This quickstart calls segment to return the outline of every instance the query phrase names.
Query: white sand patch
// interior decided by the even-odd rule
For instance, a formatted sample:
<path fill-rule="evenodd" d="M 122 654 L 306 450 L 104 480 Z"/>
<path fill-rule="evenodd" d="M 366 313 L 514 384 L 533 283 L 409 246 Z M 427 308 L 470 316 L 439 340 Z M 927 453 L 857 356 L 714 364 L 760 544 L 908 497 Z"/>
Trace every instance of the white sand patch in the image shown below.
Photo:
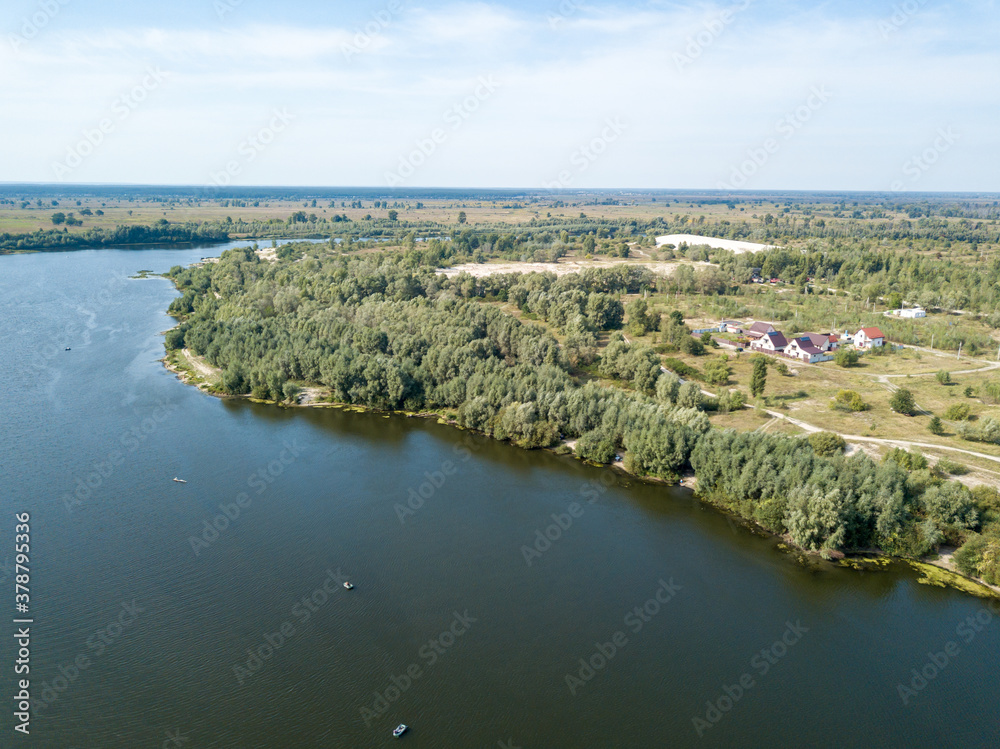
<path fill-rule="evenodd" d="M 667 244 L 678 246 L 683 242 L 689 245 L 707 245 L 713 248 L 729 250 L 737 254 L 748 252 L 753 253 L 774 248 L 776 246 L 749 242 L 716 238 L 687 234 L 674 234 L 656 237 L 656 243 L 658 247 Z"/>
<path fill-rule="evenodd" d="M 468 263 L 437 270 L 437 272 L 451 278 L 464 272 L 476 278 L 481 278 L 496 274 L 517 273 L 548 272 L 560 276 L 579 272 L 588 268 L 608 268 L 618 265 L 635 265 L 648 268 L 655 273 L 666 276 L 671 274 L 682 264 L 705 267 L 713 264 L 701 262 L 654 261 L 637 263 L 633 262 L 594 260 L 571 260 L 562 259 L 554 263 L 524 262 Z"/>

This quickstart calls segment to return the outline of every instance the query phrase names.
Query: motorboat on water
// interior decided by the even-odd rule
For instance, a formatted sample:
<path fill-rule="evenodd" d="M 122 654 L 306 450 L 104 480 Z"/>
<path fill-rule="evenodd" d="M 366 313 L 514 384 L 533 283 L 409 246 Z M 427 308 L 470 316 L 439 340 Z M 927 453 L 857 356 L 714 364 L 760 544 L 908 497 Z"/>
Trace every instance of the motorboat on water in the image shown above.
<path fill-rule="evenodd" d="M 173 480 L 174 482 L 181 483 L 187 483 L 187 481 L 176 477 L 174 477 Z"/>
<path fill-rule="evenodd" d="M 344 589 L 350 590 L 354 588 L 354 586 L 352 583 L 345 581 L 343 585 Z"/>
<path fill-rule="evenodd" d="M 408 726 L 404 724 L 401 724 L 395 728 L 392 735 L 396 738 L 398 738 L 401 736 L 408 730 Z"/>

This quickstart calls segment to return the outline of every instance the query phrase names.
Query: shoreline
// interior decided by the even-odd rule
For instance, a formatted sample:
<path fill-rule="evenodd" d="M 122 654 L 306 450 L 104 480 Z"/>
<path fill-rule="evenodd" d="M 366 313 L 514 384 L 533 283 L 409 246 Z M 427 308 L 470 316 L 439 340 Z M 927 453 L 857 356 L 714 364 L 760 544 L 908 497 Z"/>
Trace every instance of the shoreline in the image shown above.
<path fill-rule="evenodd" d="M 698 501 L 733 519 L 751 533 L 768 537 L 777 541 L 777 548 L 786 554 L 793 555 L 800 564 L 818 560 L 858 570 L 869 569 L 895 563 L 905 563 L 920 575 L 917 583 L 942 587 L 951 587 L 979 598 L 1000 598 L 1000 587 L 967 576 L 950 566 L 950 554 L 939 554 L 934 558 L 914 559 L 887 555 L 877 549 L 835 553 L 832 559 L 825 559 L 822 554 L 797 547 L 788 537 L 775 534 L 748 518 L 742 517 L 697 491 L 697 476 L 691 471 L 684 473 L 676 485 L 662 478 L 639 475 L 626 470 L 619 460 L 610 464 L 598 464 L 580 457 L 567 445 L 574 440 L 562 440 L 559 445 L 540 449 L 556 455 L 567 456 L 595 467 L 611 469 L 625 476 L 651 484 L 674 486 L 690 491 Z M 286 403 L 256 399 L 248 395 L 229 395 L 215 392 L 203 378 L 204 370 L 214 373 L 218 370 L 185 349 L 180 351 L 168 351 L 160 361 L 185 384 L 194 386 L 206 394 L 222 399 L 244 400 L 254 403 L 292 409 L 301 408 L 333 408 L 355 413 L 372 413 L 388 418 L 394 415 L 409 418 L 435 419 L 437 423 L 465 431 L 474 431 L 462 426 L 446 414 L 433 411 L 410 412 L 404 411 L 387 411 L 355 404 L 317 401 Z M 170 360 L 172 353 L 187 358 L 193 368 L 203 370 L 201 374 L 179 366 Z M 311 397 L 317 395 L 318 387 L 309 387 Z"/>

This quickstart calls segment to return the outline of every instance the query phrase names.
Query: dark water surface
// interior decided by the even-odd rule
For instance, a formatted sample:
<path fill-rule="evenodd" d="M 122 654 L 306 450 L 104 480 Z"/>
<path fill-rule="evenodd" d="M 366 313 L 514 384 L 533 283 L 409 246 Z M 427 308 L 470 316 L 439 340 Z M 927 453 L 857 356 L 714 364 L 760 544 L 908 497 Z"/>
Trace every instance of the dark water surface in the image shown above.
<path fill-rule="evenodd" d="M 799 567 L 773 545 L 693 502 L 689 493 L 621 479 L 565 458 L 474 439 L 459 431 L 424 420 L 221 401 L 182 384 L 158 362 L 173 288 L 163 279 L 129 280 L 138 269 L 162 270 L 219 250 L 92 251 L 0 257 L 0 561 L 14 563 L 14 512 L 31 512 L 31 691 L 37 707 L 28 739 L 13 731 L 13 615 L 2 614 L 0 747 L 395 747 L 390 730 L 401 721 L 412 726 L 405 747 L 925 747 L 998 745 L 1000 627 L 978 600 L 954 591 L 919 585 L 907 569 L 873 573 Z M 905 706 L 897 688 L 951 642 L 953 656 Z M 3 612 L 14 612 L 13 575 L 0 570 Z M 527 563 L 523 549 L 547 531 L 555 538 Z M 337 573 L 357 584 L 352 592 L 338 586 Z"/>

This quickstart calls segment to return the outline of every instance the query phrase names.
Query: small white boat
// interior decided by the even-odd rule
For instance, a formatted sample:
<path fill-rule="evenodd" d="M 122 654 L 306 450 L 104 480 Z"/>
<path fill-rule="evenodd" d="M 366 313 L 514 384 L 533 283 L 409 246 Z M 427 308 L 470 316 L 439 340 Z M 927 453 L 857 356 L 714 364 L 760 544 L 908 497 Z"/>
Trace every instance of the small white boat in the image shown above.
<path fill-rule="evenodd" d="M 349 582 L 344 582 L 343 587 L 348 590 L 350 590 L 354 588 L 353 584 Z"/>
<path fill-rule="evenodd" d="M 404 724 L 400 724 L 393 732 L 393 737 L 398 738 L 404 733 L 408 730 L 408 726 Z"/>
<path fill-rule="evenodd" d="M 187 481 L 176 477 L 172 479 L 174 480 L 172 481 L 179 483 L 187 483 Z"/>

